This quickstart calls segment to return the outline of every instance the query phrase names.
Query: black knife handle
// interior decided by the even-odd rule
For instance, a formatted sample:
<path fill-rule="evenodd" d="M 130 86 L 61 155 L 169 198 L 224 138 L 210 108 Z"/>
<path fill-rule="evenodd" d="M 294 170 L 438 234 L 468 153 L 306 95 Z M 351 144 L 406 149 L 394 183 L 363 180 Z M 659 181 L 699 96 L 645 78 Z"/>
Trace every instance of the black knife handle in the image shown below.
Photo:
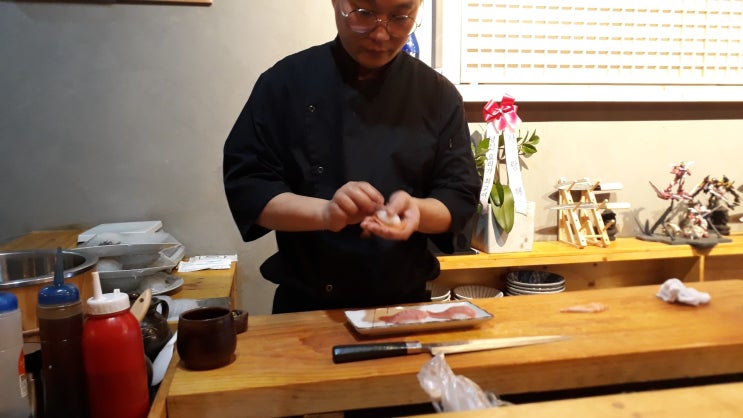
<path fill-rule="evenodd" d="M 409 353 L 410 344 L 405 342 L 390 342 L 386 343 L 375 343 L 365 344 L 341 345 L 333 347 L 333 362 L 337 364 L 365 360 L 402 356 Z"/>

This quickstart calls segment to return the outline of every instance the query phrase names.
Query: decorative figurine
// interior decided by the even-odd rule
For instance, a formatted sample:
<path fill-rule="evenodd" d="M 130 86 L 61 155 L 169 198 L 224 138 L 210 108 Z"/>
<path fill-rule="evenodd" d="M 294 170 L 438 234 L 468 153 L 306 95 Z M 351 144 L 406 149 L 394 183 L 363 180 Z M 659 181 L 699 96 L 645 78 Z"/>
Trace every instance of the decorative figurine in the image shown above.
<path fill-rule="evenodd" d="M 715 211 L 726 206 L 719 201 L 730 203 L 725 194 L 730 193 L 728 189 L 732 189 L 732 183 L 725 176 L 722 182 L 708 176 L 689 193 L 684 190 L 685 178 L 691 175 L 689 168 L 692 162 L 681 162 L 677 165 L 673 165 L 670 173 L 675 176 L 665 189 L 661 190 L 651 182 L 649 182 L 657 196 L 661 199 L 670 201 L 669 206 L 651 227 L 648 221 L 643 225 L 637 220 L 642 233 L 637 237 L 644 240 L 662 242 L 669 244 L 687 244 L 697 247 L 710 247 L 720 242 L 731 242 L 729 238 L 723 238 L 721 231 L 717 228 Z M 714 203 L 711 196 L 708 207 L 693 198 L 703 191 L 715 197 Z M 740 203 L 738 195 L 734 192 L 734 200 L 732 204 L 736 206 Z M 672 219 L 679 219 L 675 223 Z"/>
<path fill-rule="evenodd" d="M 708 202 L 707 206 L 711 212 L 710 220 L 712 225 L 723 235 L 729 235 L 731 229 L 728 225 L 729 217 L 729 210 L 734 208 L 740 205 L 740 197 L 733 186 L 734 181 L 730 181 L 726 175 L 723 175 L 721 180 L 707 175 L 694 190 L 694 197 L 701 192 L 708 194 Z"/>
<path fill-rule="evenodd" d="M 697 201 L 693 201 L 687 207 L 686 213 L 680 220 L 678 224 L 681 234 L 686 238 L 698 239 L 708 237 L 708 222 L 706 218 L 711 212 L 708 208 Z"/>
<path fill-rule="evenodd" d="M 684 191 L 683 187 L 685 183 L 685 177 L 691 175 L 691 172 L 688 167 L 694 163 L 681 161 L 678 165 L 674 165 L 670 173 L 674 175 L 674 177 L 665 190 L 661 191 L 651 182 L 650 183 L 653 188 L 656 192 L 659 198 L 666 200 L 672 199 L 673 200 L 689 200 L 693 197 Z M 676 188 L 675 193 L 673 190 L 674 186 Z"/>

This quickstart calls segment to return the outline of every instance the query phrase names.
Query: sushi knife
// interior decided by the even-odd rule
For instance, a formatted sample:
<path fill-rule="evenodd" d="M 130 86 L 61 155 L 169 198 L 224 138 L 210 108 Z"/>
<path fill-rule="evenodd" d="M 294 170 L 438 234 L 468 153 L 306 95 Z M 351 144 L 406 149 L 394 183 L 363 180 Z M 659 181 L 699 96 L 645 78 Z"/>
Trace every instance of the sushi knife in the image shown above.
<path fill-rule="evenodd" d="M 432 355 L 461 353 L 505 348 L 561 341 L 569 337 L 558 335 L 548 335 L 546 336 L 536 336 L 501 338 L 469 340 L 429 343 L 422 343 L 418 341 L 358 344 L 334 346 L 332 351 L 333 363 L 343 363 L 366 360 L 393 357 L 428 352 Z"/>

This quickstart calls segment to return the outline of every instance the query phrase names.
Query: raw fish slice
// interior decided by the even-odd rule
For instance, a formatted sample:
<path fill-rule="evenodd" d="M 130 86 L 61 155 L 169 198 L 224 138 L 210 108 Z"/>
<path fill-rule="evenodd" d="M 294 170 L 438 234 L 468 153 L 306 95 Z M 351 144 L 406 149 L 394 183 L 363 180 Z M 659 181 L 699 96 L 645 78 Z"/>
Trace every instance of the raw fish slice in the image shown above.
<path fill-rule="evenodd" d="M 470 307 L 466 306 L 452 306 L 441 312 L 429 312 L 429 316 L 433 318 L 442 319 L 468 319 L 473 318 L 478 314 L 475 310 Z"/>
<path fill-rule="evenodd" d="M 608 309 L 607 305 L 597 302 L 591 302 L 586 304 L 576 305 L 565 308 L 560 309 L 560 312 L 569 313 L 596 313 L 604 311 Z"/>
<path fill-rule="evenodd" d="M 429 313 L 425 311 L 417 309 L 406 309 L 396 313 L 392 315 L 388 315 L 379 317 L 378 319 L 386 323 L 391 324 L 412 323 L 424 321 L 428 317 Z"/>

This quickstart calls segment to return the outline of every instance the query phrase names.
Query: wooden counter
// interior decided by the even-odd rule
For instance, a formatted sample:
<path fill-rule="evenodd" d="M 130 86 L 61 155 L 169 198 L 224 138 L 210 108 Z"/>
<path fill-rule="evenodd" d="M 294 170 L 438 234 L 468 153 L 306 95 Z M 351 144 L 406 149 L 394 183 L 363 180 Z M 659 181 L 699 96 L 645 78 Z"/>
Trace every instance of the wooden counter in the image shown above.
<path fill-rule="evenodd" d="M 654 418 L 696 418 L 700 417 L 733 418 L 743 417 L 743 383 L 728 383 L 681 388 L 590 397 L 501 407 L 496 410 L 491 409 L 423 415 L 418 415 L 417 418 L 477 418 L 481 417 L 516 418 L 571 418 L 580 417 L 603 418 L 624 418 L 631 417 Z"/>
<path fill-rule="evenodd" d="M 66 229 L 64 230 L 58 230 L 36 231 L 31 232 L 18 238 L 0 246 L 0 250 L 5 251 L 19 251 L 39 249 L 55 249 L 59 247 L 66 249 L 77 247 L 77 236 L 84 231 L 77 229 Z"/>
<path fill-rule="evenodd" d="M 415 375 L 431 357 L 425 354 L 344 364 L 332 364 L 331 346 L 366 341 L 420 340 L 424 342 L 478 338 L 555 334 L 569 335 L 570 340 L 549 344 L 447 356 L 447 361 L 454 371 L 470 378 L 486 389 L 500 395 L 591 387 L 618 384 L 743 373 L 743 335 L 740 331 L 743 315 L 743 281 L 738 279 L 693 283 L 694 287 L 712 294 L 711 304 L 698 307 L 664 303 L 655 296 L 657 285 L 478 300 L 477 304 L 494 314 L 494 319 L 475 328 L 371 340 L 361 338 L 350 329 L 342 311 L 320 311 L 279 315 L 251 316 L 248 331 L 238 337 L 236 361 L 218 370 L 195 372 L 176 367 L 167 398 L 168 417 L 214 417 L 281 416 L 429 402 Z M 610 307 L 607 311 L 595 314 L 568 314 L 559 312 L 559 308 L 593 301 L 601 302 Z"/>

